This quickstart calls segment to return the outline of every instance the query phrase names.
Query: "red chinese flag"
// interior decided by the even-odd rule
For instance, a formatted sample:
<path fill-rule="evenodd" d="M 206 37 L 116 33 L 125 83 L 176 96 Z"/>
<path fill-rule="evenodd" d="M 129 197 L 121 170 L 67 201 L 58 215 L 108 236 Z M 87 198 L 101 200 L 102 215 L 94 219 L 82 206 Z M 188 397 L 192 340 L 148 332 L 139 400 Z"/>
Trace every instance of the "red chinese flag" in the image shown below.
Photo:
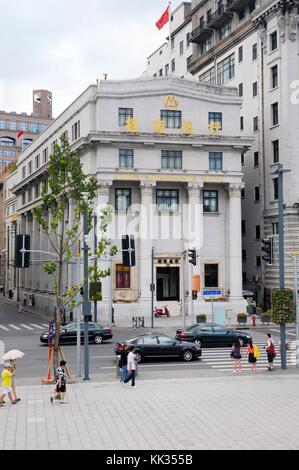
<path fill-rule="evenodd" d="M 161 30 L 165 24 L 169 21 L 169 5 L 161 17 L 156 23 L 156 28 L 157 26 L 158 30 Z"/>
<path fill-rule="evenodd" d="M 17 137 L 19 138 L 23 136 L 24 135 L 24 131 L 22 130 L 20 130 Z"/>

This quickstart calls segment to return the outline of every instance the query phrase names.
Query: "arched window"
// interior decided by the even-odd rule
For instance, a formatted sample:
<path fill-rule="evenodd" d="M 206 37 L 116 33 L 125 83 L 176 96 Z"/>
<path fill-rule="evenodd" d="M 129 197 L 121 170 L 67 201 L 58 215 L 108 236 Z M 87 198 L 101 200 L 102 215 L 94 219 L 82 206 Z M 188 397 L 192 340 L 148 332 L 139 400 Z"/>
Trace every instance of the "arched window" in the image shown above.
<path fill-rule="evenodd" d="M 23 139 L 23 148 L 24 148 L 31 144 L 33 140 L 34 139 L 30 139 L 26 138 L 28 139 Z"/>
<path fill-rule="evenodd" d="M 16 145 L 16 143 L 15 139 L 14 139 L 10 137 L 4 137 L 0 138 L 0 144 L 1 146 L 12 147 Z"/>

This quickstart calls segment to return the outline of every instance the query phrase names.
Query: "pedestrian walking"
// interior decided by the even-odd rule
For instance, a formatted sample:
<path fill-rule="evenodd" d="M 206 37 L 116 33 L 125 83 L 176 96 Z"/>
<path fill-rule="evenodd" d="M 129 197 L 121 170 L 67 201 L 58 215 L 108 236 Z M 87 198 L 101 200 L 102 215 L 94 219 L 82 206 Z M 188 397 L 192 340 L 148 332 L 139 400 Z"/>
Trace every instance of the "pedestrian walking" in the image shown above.
<path fill-rule="evenodd" d="M 12 382 L 13 369 L 11 366 L 10 362 L 6 363 L 5 362 L 5 366 L 2 372 L 2 387 L 0 391 L 0 407 L 4 407 L 5 403 L 4 399 L 7 394 L 13 406 L 14 405 L 18 402 L 14 399 L 13 395 Z"/>
<path fill-rule="evenodd" d="M 238 339 L 236 339 L 233 344 L 231 352 L 231 357 L 234 361 L 234 373 L 238 373 L 237 372 L 241 373 L 241 369 L 242 353 L 241 347 L 240 343 Z"/>
<path fill-rule="evenodd" d="M 257 372 L 257 359 L 259 358 L 260 354 L 258 347 L 255 345 L 254 345 L 252 340 L 250 340 L 247 349 L 248 359 L 251 369 L 252 372 L 255 373 Z"/>
<path fill-rule="evenodd" d="M 23 306 L 26 307 L 27 303 L 27 294 L 24 294 L 23 301 Z"/>
<path fill-rule="evenodd" d="M 59 399 L 60 397 L 60 402 L 61 404 L 65 404 L 66 383 L 67 379 L 66 368 L 67 362 L 63 360 L 61 361 L 60 362 L 60 367 L 57 368 L 56 373 L 56 387 L 52 394 L 51 398 L 51 402 L 53 405 L 53 401 Z"/>
<path fill-rule="evenodd" d="M 16 359 L 11 359 L 10 362 L 11 367 L 13 372 L 12 375 L 12 392 L 14 400 L 17 402 L 21 401 L 21 399 L 17 396 L 16 387 Z"/>
<path fill-rule="evenodd" d="M 272 371 L 273 369 L 273 363 L 276 356 L 275 347 L 274 342 L 270 333 L 268 333 L 267 336 L 266 340 L 266 344 L 265 348 L 267 353 L 268 361 L 268 371 Z"/>
<path fill-rule="evenodd" d="M 127 378 L 128 374 L 127 363 L 129 351 L 129 348 L 127 343 L 125 343 L 120 354 L 119 366 L 120 370 L 120 382 L 123 384 Z"/>
<path fill-rule="evenodd" d="M 135 348 L 134 346 L 130 346 L 129 351 L 130 351 L 128 355 L 127 362 L 128 375 L 127 377 L 124 381 L 125 384 L 131 381 L 131 386 L 134 387 L 135 387 L 136 374 L 136 368 L 137 366 L 135 352 Z"/>
<path fill-rule="evenodd" d="M 18 299 L 17 302 L 17 308 L 19 313 L 23 312 L 22 311 L 22 305 L 20 299 Z"/>

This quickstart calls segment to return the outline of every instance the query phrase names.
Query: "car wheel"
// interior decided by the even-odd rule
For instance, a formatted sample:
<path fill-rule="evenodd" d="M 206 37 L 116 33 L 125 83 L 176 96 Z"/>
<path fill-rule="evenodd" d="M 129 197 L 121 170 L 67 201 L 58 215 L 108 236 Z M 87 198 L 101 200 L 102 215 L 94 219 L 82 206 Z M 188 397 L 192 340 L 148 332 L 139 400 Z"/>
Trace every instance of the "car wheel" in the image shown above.
<path fill-rule="evenodd" d="M 183 357 L 184 361 L 189 362 L 193 360 L 193 355 L 192 351 L 188 350 L 186 350 L 185 352 L 184 350 Z"/>
<path fill-rule="evenodd" d="M 94 339 L 94 343 L 97 344 L 102 344 L 103 342 L 103 337 L 100 335 L 95 335 Z"/>
<path fill-rule="evenodd" d="M 197 338 L 197 339 L 194 340 L 194 344 L 199 345 L 201 348 L 202 345 L 201 340 Z"/>
<path fill-rule="evenodd" d="M 142 362 L 143 361 L 143 357 L 141 353 L 142 352 L 136 351 L 135 354 L 136 361 L 138 364 Z"/>

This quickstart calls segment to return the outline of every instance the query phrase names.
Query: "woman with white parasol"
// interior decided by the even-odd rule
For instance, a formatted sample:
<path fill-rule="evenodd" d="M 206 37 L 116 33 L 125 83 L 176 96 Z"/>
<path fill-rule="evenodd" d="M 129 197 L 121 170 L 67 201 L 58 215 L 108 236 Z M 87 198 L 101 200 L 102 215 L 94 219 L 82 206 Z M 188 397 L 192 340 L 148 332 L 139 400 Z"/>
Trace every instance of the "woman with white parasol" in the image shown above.
<path fill-rule="evenodd" d="M 16 386 L 16 360 L 22 358 L 26 355 L 24 353 L 18 350 L 11 350 L 4 355 L 3 358 L 5 361 L 9 361 L 13 372 L 12 373 L 12 391 L 13 397 L 15 402 L 19 402 L 21 399 L 17 397 Z"/>

